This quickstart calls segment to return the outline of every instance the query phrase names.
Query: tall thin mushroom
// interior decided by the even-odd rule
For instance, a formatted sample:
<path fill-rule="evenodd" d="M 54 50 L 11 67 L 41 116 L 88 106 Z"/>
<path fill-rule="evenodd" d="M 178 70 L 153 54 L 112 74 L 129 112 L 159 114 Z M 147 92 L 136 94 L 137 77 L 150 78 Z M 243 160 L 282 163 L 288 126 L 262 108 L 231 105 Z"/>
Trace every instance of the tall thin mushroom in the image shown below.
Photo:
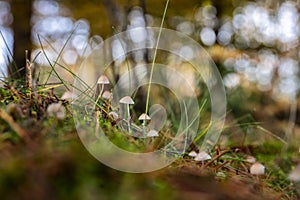
<path fill-rule="evenodd" d="M 133 104 L 134 104 L 134 103 L 133 99 L 129 96 L 124 96 L 126 97 L 121 98 L 119 102 L 123 104 L 126 104 L 127 105 L 127 109 L 128 119 L 127 118 L 128 126 L 128 130 L 129 134 L 131 132 L 130 125 L 130 110 L 129 106 Z"/>
<path fill-rule="evenodd" d="M 108 78 L 106 77 L 108 76 L 102 75 L 101 75 L 98 80 L 97 83 L 98 84 L 102 85 L 101 86 L 101 89 L 99 94 L 97 98 L 95 103 L 97 104 L 97 103 L 102 95 L 104 89 L 104 85 L 107 84 L 109 84 L 110 83 Z"/>
<path fill-rule="evenodd" d="M 144 122 L 142 123 L 144 135 L 146 135 L 146 129 L 145 131 L 146 121 L 151 119 L 147 114 L 143 113 L 139 116 L 139 118 L 138 119 Z"/>

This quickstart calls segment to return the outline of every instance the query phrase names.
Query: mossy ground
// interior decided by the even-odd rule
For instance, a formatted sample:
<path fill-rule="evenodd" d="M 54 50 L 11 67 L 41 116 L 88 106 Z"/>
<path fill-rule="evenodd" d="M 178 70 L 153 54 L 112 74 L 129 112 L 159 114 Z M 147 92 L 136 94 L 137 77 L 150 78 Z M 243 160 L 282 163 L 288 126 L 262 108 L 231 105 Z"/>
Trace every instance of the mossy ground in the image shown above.
<path fill-rule="evenodd" d="M 299 160 L 299 154 L 296 148 L 291 145 L 286 151 L 282 152 L 283 143 L 275 138 L 264 136 L 253 136 L 262 142 L 259 143 L 245 140 L 242 144 L 234 141 L 234 129 L 224 130 L 224 135 L 217 146 L 210 153 L 212 159 L 203 163 L 194 161 L 191 157 L 185 155 L 166 168 L 151 173 L 139 174 L 133 174 L 117 171 L 102 164 L 88 153 L 77 134 L 72 115 L 72 108 L 68 102 L 59 98 L 50 88 L 36 93 L 31 98 L 26 87 L 17 87 L 12 84 L 5 83 L 3 88 L 0 88 L 0 182 L 0 189 L 1 199 L 299 199 L 299 184 L 293 183 L 288 180 L 288 174 Z M 247 155 L 251 155 L 266 166 L 266 173 L 262 176 L 254 176 L 249 173 L 250 163 L 245 161 Z M 67 112 L 65 118 L 61 120 L 48 116 L 46 111 L 49 104 L 61 101 Z M 137 144 L 120 135 L 117 129 L 113 131 L 116 136 L 112 138 L 116 144 L 130 143 L 128 147 L 134 149 Z M 107 121 L 101 121 L 102 125 L 106 123 L 107 127 L 113 129 L 111 123 Z M 231 137 L 231 142 L 223 142 L 224 137 Z M 196 146 L 191 145 L 190 150 Z"/>

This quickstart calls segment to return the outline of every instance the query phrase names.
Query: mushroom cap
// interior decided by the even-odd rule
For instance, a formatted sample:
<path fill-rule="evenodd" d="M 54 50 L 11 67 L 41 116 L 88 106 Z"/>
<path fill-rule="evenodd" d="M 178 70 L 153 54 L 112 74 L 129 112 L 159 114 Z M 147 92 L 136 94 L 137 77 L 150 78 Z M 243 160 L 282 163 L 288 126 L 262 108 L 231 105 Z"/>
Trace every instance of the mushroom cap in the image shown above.
<path fill-rule="evenodd" d="M 151 130 L 147 133 L 147 137 L 158 137 L 159 135 L 158 136 L 158 131 L 151 129 L 153 130 Z"/>
<path fill-rule="evenodd" d="M 111 97 L 111 92 L 106 90 L 106 91 L 103 92 L 102 97 L 104 99 L 110 99 Z"/>
<path fill-rule="evenodd" d="M 199 153 L 195 158 L 194 160 L 197 161 L 203 161 L 211 159 L 211 156 L 207 153 L 203 151 L 201 152 L 199 152 Z"/>
<path fill-rule="evenodd" d="M 247 162 L 251 163 L 255 163 L 256 162 L 256 158 L 252 156 L 247 156 L 246 159 Z"/>
<path fill-rule="evenodd" d="M 124 96 L 126 97 L 121 98 L 119 102 L 125 104 L 134 104 L 134 103 L 133 99 L 129 96 Z"/>
<path fill-rule="evenodd" d="M 300 164 L 298 164 L 295 168 L 295 169 L 290 172 L 288 178 L 289 176 L 289 180 L 296 182 L 299 182 L 300 180 Z"/>
<path fill-rule="evenodd" d="M 62 95 L 61 99 L 64 100 L 69 100 L 67 101 L 77 98 L 77 95 L 75 93 L 68 91 L 67 91 Z"/>
<path fill-rule="evenodd" d="M 113 111 L 112 111 L 107 114 L 110 116 L 115 120 L 117 120 L 119 117 L 117 113 Z"/>
<path fill-rule="evenodd" d="M 102 75 L 101 75 L 98 80 L 97 83 L 100 84 L 109 84 L 110 83 L 108 78 L 106 77 L 108 76 Z"/>
<path fill-rule="evenodd" d="M 264 175 L 265 171 L 265 166 L 258 162 L 254 163 L 250 168 L 250 173 L 254 175 Z"/>
<path fill-rule="evenodd" d="M 196 157 L 198 155 L 195 151 L 192 151 L 187 155 L 191 157 Z"/>
<path fill-rule="evenodd" d="M 47 108 L 47 114 L 51 117 L 56 117 L 58 119 L 64 119 L 66 114 L 66 112 L 65 107 L 61 104 L 63 103 L 59 102 L 57 103 L 51 103 Z"/>
<path fill-rule="evenodd" d="M 150 120 L 151 119 L 147 114 L 143 113 L 139 116 L 139 118 L 137 119 L 142 120 Z"/>

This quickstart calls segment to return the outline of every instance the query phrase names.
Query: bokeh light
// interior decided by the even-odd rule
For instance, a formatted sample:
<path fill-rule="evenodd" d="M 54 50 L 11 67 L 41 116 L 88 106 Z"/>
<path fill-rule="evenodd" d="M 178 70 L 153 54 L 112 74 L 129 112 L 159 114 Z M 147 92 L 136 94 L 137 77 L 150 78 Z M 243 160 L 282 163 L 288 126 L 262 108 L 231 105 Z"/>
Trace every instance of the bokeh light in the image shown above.
<path fill-rule="evenodd" d="M 223 58 L 222 66 L 228 71 L 228 75 L 224 74 L 225 85 L 232 89 L 243 84 L 243 80 L 256 85 L 258 90 L 271 92 L 276 96 L 283 96 L 289 99 L 295 98 L 299 92 L 299 65 L 298 61 L 300 54 L 298 49 L 300 32 L 299 27 L 299 3 L 295 1 L 277 1 L 276 7 L 264 2 L 252 2 L 243 1 L 235 3 L 235 8 L 231 14 L 221 15 L 219 10 L 214 5 L 207 2 L 199 7 L 195 7 L 188 16 L 169 16 L 164 26 L 174 29 L 191 37 L 208 48 L 221 46 L 230 51 L 242 52 L 236 56 Z M 89 20 L 81 18 L 75 20 L 72 15 L 72 10 L 59 1 L 35 0 L 33 4 L 34 13 L 31 20 L 32 28 L 32 43 L 36 46 L 32 54 L 33 58 L 42 51 L 41 43 L 51 63 L 55 61 L 60 51 L 64 46 L 64 51 L 59 61 L 70 68 L 75 67 L 77 63 L 87 55 L 90 50 L 102 42 L 103 38 L 99 35 L 91 36 L 91 26 Z M 133 6 L 128 10 L 126 30 L 130 30 L 139 27 L 138 31 L 130 32 L 128 36 L 136 46 L 143 46 L 147 43 L 156 44 L 156 39 L 142 28 L 148 26 L 159 26 L 161 19 L 145 12 L 140 6 Z M 12 51 L 13 43 L 13 37 L 11 27 L 13 20 L 9 3 L 5 1 L 0 1 L 0 28 L 3 38 L 0 38 L 0 76 L 8 76 L 6 68 L 10 61 L 9 50 Z M 110 53 L 121 63 L 125 61 L 124 52 L 127 48 L 124 42 L 115 40 Z M 132 59 L 136 64 L 144 62 L 147 52 L 142 50 L 132 53 Z M 195 56 L 192 51 L 192 47 L 185 46 L 178 48 L 179 54 L 191 59 Z M 49 67 L 49 61 L 40 55 L 36 60 L 37 65 Z M 116 33 L 117 29 L 112 31 Z M 66 43 L 70 36 L 70 40 Z"/>

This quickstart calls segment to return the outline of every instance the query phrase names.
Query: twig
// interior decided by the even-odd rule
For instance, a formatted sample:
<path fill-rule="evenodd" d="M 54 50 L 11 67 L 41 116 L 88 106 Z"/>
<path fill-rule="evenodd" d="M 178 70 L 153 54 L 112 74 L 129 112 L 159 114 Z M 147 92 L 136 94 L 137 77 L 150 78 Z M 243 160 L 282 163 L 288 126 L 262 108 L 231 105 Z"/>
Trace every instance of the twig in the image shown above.
<path fill-rule="evenodd" d="M 17 134 L 20 137 L 28 144 L 31 144 L 32 142 L 31 138 L 30 137 L 27 132 L 18 125 L 9 114 L 7 114 L 2 108 L 0 111 L 0 118 L 1 118 L 8 123 L 11 127 Z"/>
<path fill-rule="evenodd" d="M 32 77 L 32 70 L 31 72 L 32 62 L 31 64 L 30 59 L 28 54 L 28 50 L 25 51 L 26 63 L 26 72 L 27 84 L 29 91 L 29 97 L 31 102 L 33 95 L 32 90 L 33 92 Z"/>
<path fill-rule="evenodd" d="M 202 168 L 203 169 L 207 168 L 208 166 L 216 160 L 218 159 L 225 154 L 231 151 L 232 150 L 225 150 L 221 152 L 219 152 L 221 153 L 217 155 L 204 165 Z"/>

